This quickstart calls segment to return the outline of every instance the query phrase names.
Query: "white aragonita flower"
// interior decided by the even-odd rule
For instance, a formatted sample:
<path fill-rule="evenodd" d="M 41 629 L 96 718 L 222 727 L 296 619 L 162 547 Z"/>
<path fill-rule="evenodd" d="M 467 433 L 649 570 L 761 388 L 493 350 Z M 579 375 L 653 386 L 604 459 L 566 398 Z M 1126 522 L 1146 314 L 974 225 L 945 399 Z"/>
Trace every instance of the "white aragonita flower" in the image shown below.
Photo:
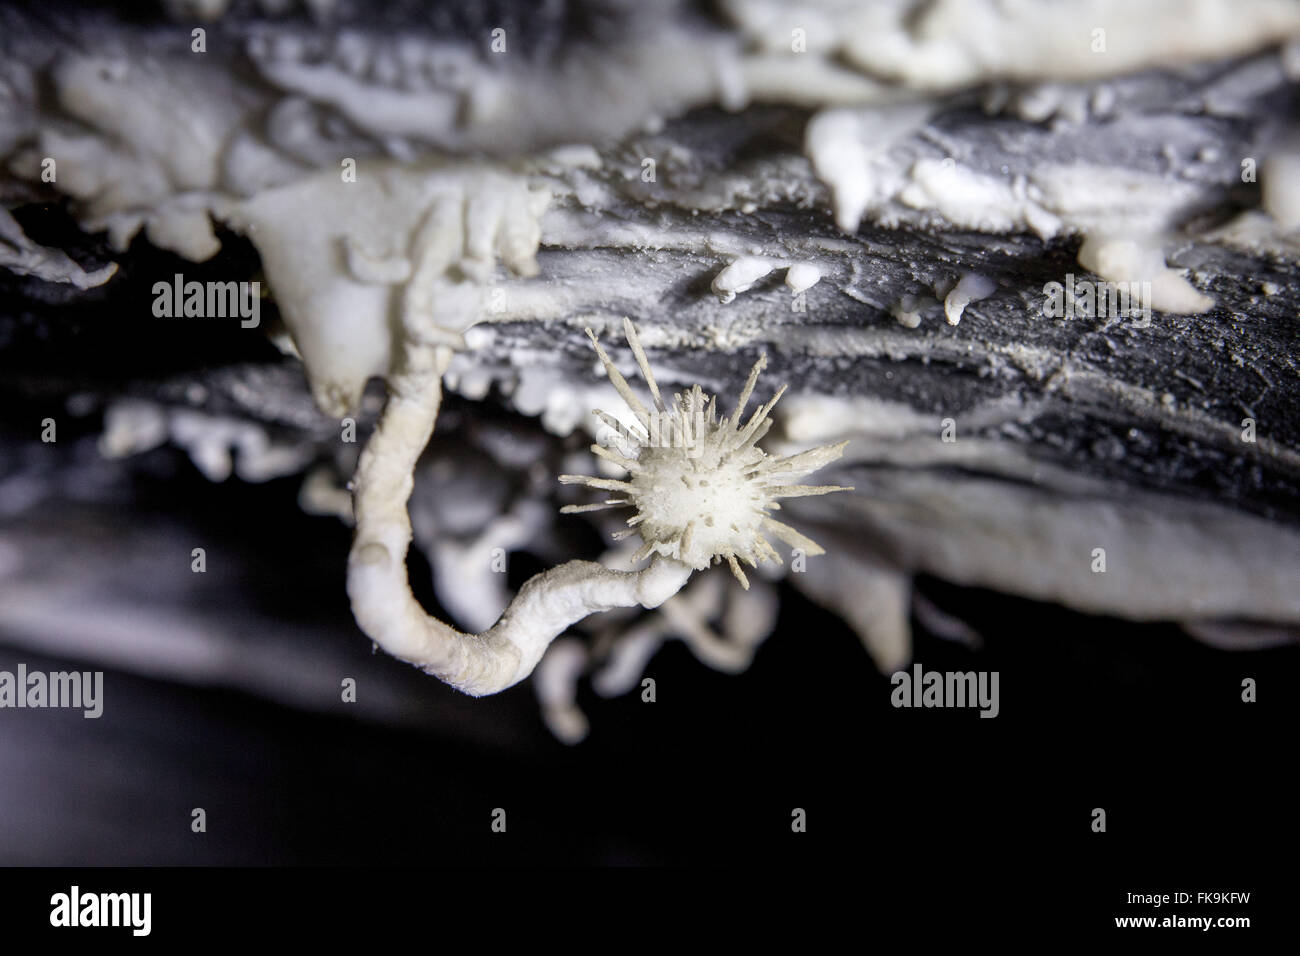
<path fill-rule="evenodd" d="M 586 330 L 609 378 L 641 426 L 628 430 L 606 412 L 595 412 L 602 422 L 628 437 L 636 455 L 628 457 L 596 443 L 591 451 L 627 471 L 626 481 L 582 475 L 561 475 L 560 480 L 618 494 L 600 503 L 564 506 L 566 514 L 630 506 L 636 513 L 626 521 L 630 527 L 615 534 L 616 540 L 638 533 L 644 542 L 633 558 L 634 564 L 655 552 L 700 570 L 725 558 L 742 586 L 749 588 L 740 560 L 755 568 L 760 560 L 782 561 L 764 534 L 770 534 L 811 556 L 825 553 L 815 542 L 770 515 L 781 507 L 776 499 L 852 490 L 842 486 L 797 484 L 795 480 L 840 458 L 847 441 L 780 458 L 769 455 L 756 445 L 772 426 L 771 411 L 787 387 L 783 386 L 742 425 L 742 415 L 767 358 L 756 361 L 731 417 L 719 417 L 716 396 L 706 396 L 699 385 L 675 396 L 671 406 L 665 405 L 632 322 L 624 319 L 624 332 L 656 406 L 649 410 L 637 397 L 590 330 Z"/>

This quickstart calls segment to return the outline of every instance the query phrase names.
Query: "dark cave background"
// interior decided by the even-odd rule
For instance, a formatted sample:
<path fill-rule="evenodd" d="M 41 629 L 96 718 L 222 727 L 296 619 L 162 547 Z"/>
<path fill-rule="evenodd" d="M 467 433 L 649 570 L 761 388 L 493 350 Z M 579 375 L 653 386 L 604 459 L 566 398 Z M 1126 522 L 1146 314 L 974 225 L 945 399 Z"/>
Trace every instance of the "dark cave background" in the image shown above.
<path fill-rule="evenodd" d="M 243 566 L 232 589 L 219 573 L 210 611 L 218 617 L 247 605 L 305 624 L 359 682 L 358 703 L 324 702 L 314 713 L 239 691 L 179 684 L 106 670 L 104 716 L 88 721 L 78 711 L 8 710 L 0 737 L 0 863 L 37 865 L 336 864 L 712 864 L 889 860 L 931 854 L 973 871 L 1022 854 L 1085 867 L 1115 859 L 1239 861 L 1282 850 L 1291 839 L 1296 685 L 1300 655 L 1294 647 L 1232 653 L 1198 644 L 1173 626 L 1132 624 L 921 578 L 917 590 L 984 636 L 981 650 L 931 636 L 915 619 L 915 658 L 929 670 L 998 670 L 1001 714 L 981 720 L 976 710 L 893 709 L 888 678 L 876 672 L 855 636 L 838 620 L 784 586 L 779 623 L 748 672 L 732 677 L 705 668 L 677 641 L 664 646 L 646 671 L 657 683 L 657 700 L 601 699 L 585 685 L 580 700 L 593 728 L 585 743 L 566 748 L 544 730 L 529 682 L 483 700 L 466 697 L 377 652 L 351 622 L 343 582 L 350 531 L 333 518 L 308 516 L 296 507 L 297 479 L 211 484 L 175 449 L 159 449 L 127 464 L 133 505 L 99 509 L 53 500 L 42 503 L 106 537 L 177 517 L 209 546 L 209 561 L 236 548 Z M 5 646 L 0 629 L 0 669 L 98 669 Z M 377 682 L 399 687 L 408 705 L 403 720 L 377 719 L 365 706 Z M 412 577 L 432 608 L 423 558 L 412 553 Z M 208 832 L 190 833 L 190 809 L 207 810 Z M 1259 702 L 1240 701 L 1244 677 L 1258 680 Z M 1107 809 L 1107 833 L 1089 830 L 1093 807 Z M 794 807 L 808 811 L 807 833 L 790 832 Z M 507 809 L 507 833 L 490 832 L 495 807 Z M 305 667 L 320 648 L 299 644 Z"/>

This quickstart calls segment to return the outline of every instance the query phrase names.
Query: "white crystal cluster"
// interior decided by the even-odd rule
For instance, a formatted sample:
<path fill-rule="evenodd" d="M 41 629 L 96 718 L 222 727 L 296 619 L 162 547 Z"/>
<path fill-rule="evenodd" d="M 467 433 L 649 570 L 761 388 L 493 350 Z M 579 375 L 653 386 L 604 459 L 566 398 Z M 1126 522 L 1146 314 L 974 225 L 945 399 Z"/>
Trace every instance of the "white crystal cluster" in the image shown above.
<path fill-rule="evenodd" d="M 631 559 L 635 563 L 654 553 L 679 560 L 699 571 L 724 558 L 744 588 L 749 584 L 739 562 L 755 567 L 761 561 L 782 561 L 765 536 L 770 534 L 808 555 L 823 554 L 821 546 L 770 515 L 781 507 L 777 499 L 853 490 L 844 486 L 795 484 L 792 480 L 839 459 L 847 441 L 779 458 L 769 456 L 757 444 L 773 425 L 770 413 L 785 390 L 784 386 L 743 423 L 743 413 L 767 360 L 757 361 L 730 417 L 719 416 L 716 396 L 706 396 L 699 385 L 674 396 L 671 406 L 665 404 L 631 320 L 624 319 L 625 333 L 653 399 L 653 409 L 644 406 L 589 329 L 588 333 L 608 375 L 642 427 L 627 433 L 637 447 L 631 458 L 596 443 L 591 451 L 628 472 L 627 480 L 564 474 L 559 480 L 621 495 L 596 504 L 564 507 L 565 513 L 632 506 L 636 513 L 626 521 L 630 528 L 615 534 L 617 540 L 639 533 L 644 543 Z M 607 425 L 622 432 L 618 421 L 598 411 Z"/>

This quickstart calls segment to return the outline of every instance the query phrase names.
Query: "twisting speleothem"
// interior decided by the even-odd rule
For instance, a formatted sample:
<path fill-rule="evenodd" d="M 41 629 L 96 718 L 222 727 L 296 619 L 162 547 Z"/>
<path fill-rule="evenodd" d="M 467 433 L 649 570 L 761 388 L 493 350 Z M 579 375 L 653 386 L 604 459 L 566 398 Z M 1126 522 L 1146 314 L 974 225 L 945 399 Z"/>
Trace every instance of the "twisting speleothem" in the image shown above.
<path fill-rule="evenodd" d="M 563 475 L 560 480 L 627 492 L 628 497 L 566 511 L 633 505 L 639 512 L 630 522 L 645 538 L 638 560 L 657 552 L 649 567 L 637 572 L 613 571 L 593 562 L 571 561 L 529 579 L 493 626 L 480 634 L 465 634 L 424 612 L 410 589 L 405 559 L 412 535 L 408 506 L 416 461 L 431 435 L 441 402 L 441 379 L 451 358 L 451 348 L 408 337 L 385 411 L 360 460 L 354 481 L 355 535 L 348 568 L 348 592 L 358 624 L 381 648 L 475 697 L 498 692 L 529 676 L 554 637 L 590 614 L 627 606 L 657 607 L 683 587 L 692 573 L 725 556 L 742 585 L 749 585 L 737 561 L 780 560 L 761 533 L 766 530 L 809 554 L 822 553 L 815 543 L 769 516 L 777 497 L 827 493 L 840 487 L 792 485 L 783 480 L 839 458 L 845 443 L 817 448 L 781 459 L 771 458 L 755 445 L 772 424 L 767 417 L 784 388 L 740 427 L 740 417 L 765 362 L 756 363 L 731 419 L 718 420 L 714 397 L 706 401 L 699 386 L 676 398 L 672 412 L 665 407 L 630 319 L 624 328 L 655 402 L 654 414 L 643 405 L 597 343 L 596 347 L 613 383 L 645 429 L 636 460 L 596 446 L 597 453 L 625 467 L 633 476 L 631 482 Z"/>

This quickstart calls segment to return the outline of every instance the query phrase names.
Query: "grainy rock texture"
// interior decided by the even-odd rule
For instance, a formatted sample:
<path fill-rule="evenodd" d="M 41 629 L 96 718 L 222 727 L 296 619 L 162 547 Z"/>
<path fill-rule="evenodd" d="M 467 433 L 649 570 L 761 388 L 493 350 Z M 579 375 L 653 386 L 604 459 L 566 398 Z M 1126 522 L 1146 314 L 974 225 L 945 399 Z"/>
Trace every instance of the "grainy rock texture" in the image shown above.
<path fill-rule="evenodd" d="M 417 476 L 411 516 L 440 601 L 463 627 L 486 628 L 510 598 L 491 553 L 526 553 L 546 563 L 596 555 L 618 523 L 557 515 L 558 506 L 588 500 L 552 480 L 560 471 L 592 471 L 593 408 L 617 404 L 581 331 L 592 327 L 629 377 L 633 360 L 619 339 L 623 316 L 634 318 L 664 391 L 700 384 L 728 406 L 760 352 L 769 357 L 756 397 L 789 383 L 767 446 L 778 453 L 849 438 L 846 455 L 817 481 L 856 486 L 851 496 L 791 502 L 785 514 L 828 548 L 804 567 L 773 572 L 847 620 L 883 669 L 908 660 L 911 581 L 916 572 L 1122 618 L 1191 622 L 1201 637 L 1238 646 L 1289 639 L 1300 622 L 1300 406 L 1297 379 L 1300 242 L 1293 228 L 1298 9 L 1282 2 L 1203 4 L 1187 23 L 1176 4 L 1137 5 L 1130 19 L 1107 3 L 1024 4 L 1024 17 L 981 4 L 880 5 L 869 14 L 833 3 L 775 12 L 760 4 L 352 4 L 173 3 L 155 7 L 14 5 L 0 12 L 0 187 L 13 219 L 0 233 L 0 346 L 5 402 L 2 575 L 27 597 L 4 605 L 2 625 L 32 634 L 78 630 L 54 594 L 67 571 L 36 560 L 38 538 L 81 548 L 77 525 L 52 527 L 37 502 L 72 497 L 103 505 L 134 455 L 172 443 L 213 480 L 304 476 L 302 507 L 350 519 L 346 492 L 359 444 L 373 423 L 402 341 L 400 315 L 421 307 L 425 334 L 459 346 L 445 382 L 452 396 Z M 543 697 L 553 729 L 571 739 L 584 732 L 564 685 L 625 640 L 685 636 L 707 660 L 716 626 L 750 654 L 770 605 L 724 622 L 729 590 L 670 600 L 645 638 L 627 622 L 591 622 L 592 651 L 568 649 Z M 267 294 L 257 329 L 230 318 L 157 318 L 153 285 L 178 273 L 193 281 L 258 281 Z M 1083 295 L 1105 280 L 1143 290 L 1139 309 L 1118 316 L 1076 297 L 1074 318 L 1052 313 L 1053 283 Z M 36 423 L 48 415 L 83 440 L 77 453 L 42 447 Z"/>

